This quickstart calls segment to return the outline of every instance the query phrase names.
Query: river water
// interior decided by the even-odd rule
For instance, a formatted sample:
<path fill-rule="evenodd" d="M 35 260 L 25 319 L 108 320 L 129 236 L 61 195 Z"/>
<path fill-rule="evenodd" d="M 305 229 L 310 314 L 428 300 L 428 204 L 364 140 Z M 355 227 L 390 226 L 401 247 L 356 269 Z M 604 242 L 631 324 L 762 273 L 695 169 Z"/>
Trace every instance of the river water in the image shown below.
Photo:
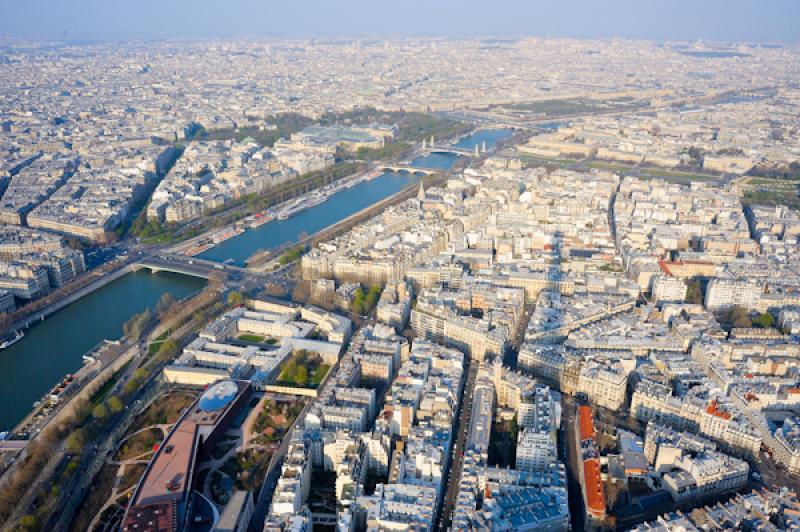
<path fill-rule="evenodd" d="M 122 333 L 122 325 L 133 315 L 149 307 L 153 308 L 163 293 L 168 292 L 180 298 L 200 290 L 205 284 L 202 280 L 169 273 L 150 274 L 146 269 L 126 276 L 69 305 L 27 330 L 24 338 L 12 346 L 0 352 L 0 431 L 12 429 L 31 410 L 32 404 L 68 373 L 73 373 L 81 367 L 83 355 L 104 339 L 118 339 Z M 275 220 L 230 239 L 201 254 L 202 258 L 219 261 L 231 260 L 242 266 L 248 257 L 260 249 L 270 249 L 295 241 L 301 233 L 313 234 L 401 190 L 408 185 L 418 182 L 419 177 L 405 173 L 386 172 L 380 176 L 337 193 L 323 203 L 285 220 Z M 489 149 L 498 141 L 511 135 L 511 130 L 482 130 L 461 139 L 455 146 L 471 150 L 485 142 Z M 411 165 L 423 168 L 451 168 L 459 157 L 451 154 L 435 153 L 413 160 Z"/>
<path fill-rule="evenodd" d="M 25 330 L 25 337 L 0 353 L 0 431 L 12 429 L 32 409 L 32 404 L 68 373 L 73 373 L 81 367 L 83 355 L 104 339 L 118 339 L 122 334 L 122 325 L 133 315 L 149 307 L 153 310 L 162 293 L 169 292 L 179 299 L 195 292 L 206 284 L 202 279 L 167 273 L 152 274 L 146 269 L 125 276 L 78 300 Z"/>

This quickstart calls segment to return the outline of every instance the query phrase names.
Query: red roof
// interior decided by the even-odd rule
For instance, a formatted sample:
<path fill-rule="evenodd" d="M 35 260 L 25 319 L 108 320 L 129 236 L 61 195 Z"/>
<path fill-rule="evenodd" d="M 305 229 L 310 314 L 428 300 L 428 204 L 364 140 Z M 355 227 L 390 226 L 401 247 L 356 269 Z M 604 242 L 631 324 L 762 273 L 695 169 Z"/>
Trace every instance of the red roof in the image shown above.
<path fill-rule="evenodd" d="M 719 408 L 716 400 L 712 400 L 709 404 L 706 411 L 710 414 L 723 419 L 727 420 L 731 418 L 731 414 L 728 412 Z"/>
<path fill-rule="evenodd" d="M 606 509 L 604 488 L 600 473 L 600 465 L 598 459 L 592 459 L 584 462 L 583 466 L 584 470 L 585 490 L 587 510 L 590 515 L 596 516 L 602 518 L 605 514 Z"/>
<path fill-rule="evenodd" d="M 578 409 L 580 432 L 580 439 L 582 440 L 595 438 L 595 433 L 593 425 L 593 416 L 591 408 L 585 405 L 581 405 Z"/>

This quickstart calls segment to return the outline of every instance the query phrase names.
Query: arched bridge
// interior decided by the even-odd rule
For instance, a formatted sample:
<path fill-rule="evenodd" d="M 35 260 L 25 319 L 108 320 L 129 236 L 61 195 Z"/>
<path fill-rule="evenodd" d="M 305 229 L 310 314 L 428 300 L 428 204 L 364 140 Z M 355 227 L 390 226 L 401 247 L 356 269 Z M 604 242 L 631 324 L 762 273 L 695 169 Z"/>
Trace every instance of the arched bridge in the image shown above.
<path fill-rule="evenodd" d="M 383 165 L 380 170 L 402 173 L 406 173 L 429 176 L 446 172 L 448 171 L 446 169 L 417 167 L 408 165 Z"/>
<path fill-rule="evenodd" d="M 132 267 L 136 270 L 146 268 L 154 272 L 164 271 L 207 279 L 211 277 L 214 273 L 221 275 L 226 276 L 232 273 L 238 273 L 244 275 L 253 275 L 252 271 L 236 266 L 197 258 L 178 255 L 154 255 L 152 256 L 147 256 L 133 263 Z"/>
<path fill-rule="evenodd" d="M 478 157 L 482 154 L 476 151 L 463 148 L 451 147 L 429 147 L 424 149 L 424 152 L 428 154 L 434 153 L 449 154 L 466 157 Z"/>

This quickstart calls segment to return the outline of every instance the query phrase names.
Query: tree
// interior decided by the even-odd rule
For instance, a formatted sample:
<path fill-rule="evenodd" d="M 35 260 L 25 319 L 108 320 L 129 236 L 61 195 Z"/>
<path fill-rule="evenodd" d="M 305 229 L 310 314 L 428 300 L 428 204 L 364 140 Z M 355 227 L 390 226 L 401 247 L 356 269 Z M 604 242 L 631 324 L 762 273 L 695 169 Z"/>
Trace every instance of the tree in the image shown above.
<path fill-rule="evenodd" d="M 117 413 L 121 411 L 124 407 L 122 401 L 116 396 L 111 396 L 108 401 L 108 409 L 113 413 Z"/>
<path fill-rule="evenodd" d="M 774 322 L 774 317 L 769 312 L 765 312 L 760 314 L 752 320 L 752 324 L 757 327 L 762 328 L 769 328 L 773 326 Z"/>
<path fill-rule="evenodd" d="M 307 382 L 308 378 L 308 372 L 305 366 L 298 366 L 295 372 L 294 381 L 299 386 L 305 386 Z"/>
<path fill-rule="evenodd" d="M 134 373 L 130 380 L 124 385 L 123 389 L 123 393 L 126 395 L 130 394 L 134 392 L 138 389 L 148 376 L 148 372 L 143 368 L 138 368 Z"/>
<path fill-rule="evenodd" d="M 228 294 L 227 299 L 228 305 L 233 306 L 237 306 L 242 304 L 244 300 L 244 296 L 240 292 L 236 291 L 233 291 Z"/>
<path fill-rule="evenodd" d="M 108 413 L 106 407 L 102 404 L 98 404 L 93 408 L 92 412 L 92 416 L 96 419 L 101 420 L 106 417 Z"/>
<path fill-rule="evenodd" d="M 692 304 L 702 304 L 703 300 L 703 293 L 701 284 L 699 280 L 695 279 L 689 282 L 687 288 L 686 298 L 686 302 Z"/>
<path fill-rule="evenodd" d="M 145 311 L 135 315 L 123 324 L 123 333 L 131 339 L 138 339 L 144 329 L 151 320 L 153 316 L 151 309 L 145 309 Z"/>
<path fill-rule="evenodd" d="M 158 357 L 163 360 L 171 358 L 177 354 L 180 349 L 180 344 L 174 339 L 170 338 L 170 339 L 164 341 L 160 346 L 158 352 Z"/>
<path fill-rule="evenodd" d="M 729 321 L 734 328 L 748 328 L 752 327 L 752 323 L 745 308 L 739 306 L 735 306 L 730 310 L 729 317 Z"/>
<path fill-rule="evenodd" d="M 67 448 L 70 452 L 75 453 L 80 452 L 85 444 L 85 437 L 84 433 L 82 429 L 77 429 L 69 435 L 65 443 Z"/>
<path fill-rule="evenodd" d="M 159 316 L 162 316 L 168 312 L 177 302 L 174 296 L 170 293 L 166 291 L 161 297 L 157 303 L 156 307 L 156 311 Z"/>
<path fill-rule="evenodd" d="M 20 518 L 19 523 L 20 527 L 26 530 L 37 530 L 37 520 L 35 516 L 30 514 L 27 514 Z"/>

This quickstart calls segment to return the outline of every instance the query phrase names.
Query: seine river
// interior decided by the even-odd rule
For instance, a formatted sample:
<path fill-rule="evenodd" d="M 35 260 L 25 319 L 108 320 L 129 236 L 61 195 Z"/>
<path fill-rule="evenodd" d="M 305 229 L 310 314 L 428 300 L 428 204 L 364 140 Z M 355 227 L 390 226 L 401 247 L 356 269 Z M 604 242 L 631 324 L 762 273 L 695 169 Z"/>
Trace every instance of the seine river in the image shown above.
<path fill-rule="evenodd" d="M 163 293 L 168 292 L 180 299 L 201 289 L 205 283 L 200 279 L 165 273 L 153 274 L 143 270 L 128 275 L 75 302 L 28 329 L 24 338 L 9 348 L 0 351 L 0 431 L 12 429 L 31 410 L 32 404 L 68 373 L 76 372 L 81 366 L 83 355 L 104 339 L 118 339 L 122 333 L 122 325 L 133 315 L 147 308 L 153 308 Z M 270 222 L 230 239 L 203 253 L 200 257 L 219 261 L 232 260 L 240 265 L 257 250 L 273 248 L 295 241 L 300 233 L 312 234 L 391 195 L 418 181 L 419 177 L 404 173 L 387 172 L 371 180 L 340 191 L 325 202 L 286 220 Z M 481 130 L 460 140 L 455 146 L 471 150 L 485 142 L 488 148 L 512 134 L 511 130 Z M 449 168 L 459 159 L 456 155 L 436 153 L 413 160 L 411 165 L 427 168 Z"/>

